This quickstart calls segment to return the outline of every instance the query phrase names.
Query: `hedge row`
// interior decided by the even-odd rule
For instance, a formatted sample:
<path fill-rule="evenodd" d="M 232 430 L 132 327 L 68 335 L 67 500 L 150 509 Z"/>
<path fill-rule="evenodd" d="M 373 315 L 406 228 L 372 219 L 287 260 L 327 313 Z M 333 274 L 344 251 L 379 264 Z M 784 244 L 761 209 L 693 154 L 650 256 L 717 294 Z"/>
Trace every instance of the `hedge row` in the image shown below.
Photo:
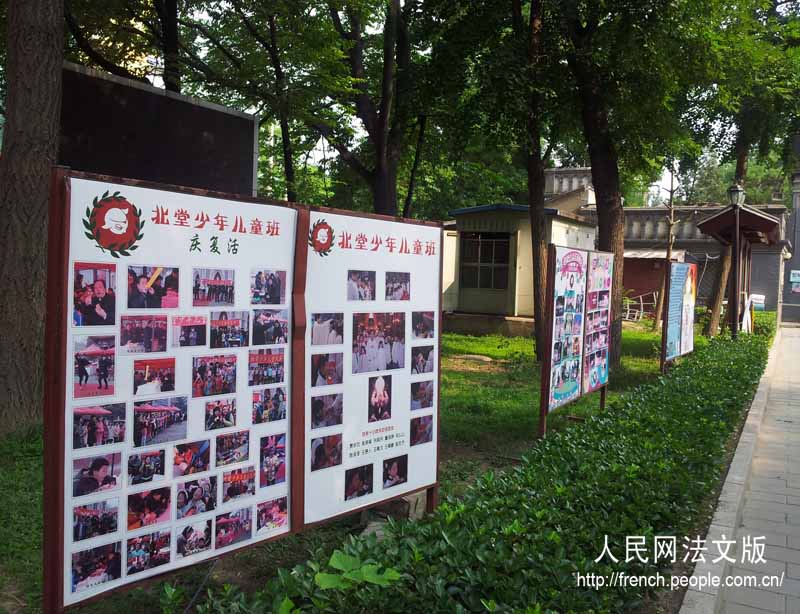
<path fill-rule="evenodd" d="M 653 535 L 675 535 L 679 540 L 699 522 L 703 505 L 720 481 L 727 443 L 753 394 L 766 363 L 770 331 L 763 335 L 744 335 L 737 341 L 719 337 L 671 370 L 669 375 L 631 392 L 606 412 L 568 430 L 552 434 L 532 449 L 519 466 L 500 475 L 489 473 L 478 480 L 461 499 L 445 501 L 434 515 L 426 521 L 391 523 L 380 543 L 373 537 L 351 537 L 329 561 L 311 560 L 279 575 L 259 594 L 248 598 L 232 590 L 209 594 L 200 612 L 434 612 L 619 613 L 639 603 L 645 589 L 577 588 L 575 572 L 609 575 L 616 570 L 632 574 L 652 574 L 659 570 L 653 563 L 624 562 L 626 535 L 645 536 L 652 552 Z M 595 564 L 606 537 L 619 563 L 613 564 L 608 557 Z"/>

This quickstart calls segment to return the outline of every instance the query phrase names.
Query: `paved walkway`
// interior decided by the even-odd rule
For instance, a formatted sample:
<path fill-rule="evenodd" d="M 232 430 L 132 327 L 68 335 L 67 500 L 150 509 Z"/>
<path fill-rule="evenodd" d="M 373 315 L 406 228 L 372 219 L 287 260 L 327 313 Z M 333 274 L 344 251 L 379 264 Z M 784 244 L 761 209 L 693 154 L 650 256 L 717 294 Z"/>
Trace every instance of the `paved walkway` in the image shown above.
<path fill-rule="evenodd" d="M 755 564 L 742 563 L 743 557 L 736 554 L 737 563 L 728 569 L 729 576 L 748 576 L 783 575 L 782 586 L 751 588 L 727 588 L 723 590 L 722 614 L 800 614 L 800 328 L 783 328 L 776 355 L 775 369 L 772 375 L 763 422 L 759 433 L 745 492 L 744 504 L 734 539 L 740 547 L 746 537 L 765 537 L 764 562 Z"/>

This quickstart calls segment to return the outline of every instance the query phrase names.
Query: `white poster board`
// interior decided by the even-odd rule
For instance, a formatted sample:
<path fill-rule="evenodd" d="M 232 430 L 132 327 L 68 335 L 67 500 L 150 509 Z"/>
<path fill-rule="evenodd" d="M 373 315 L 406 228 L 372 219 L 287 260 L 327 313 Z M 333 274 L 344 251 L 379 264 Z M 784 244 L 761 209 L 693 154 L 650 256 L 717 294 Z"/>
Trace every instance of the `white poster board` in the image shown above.
<path fill-rule="evenodd" d="M 441 228 L 311 211 L 305 301 L 307 316 L 305 394 L 305 523 L 316 522 L 434 484 L 437 480 L 438 380 L 441 238 Z"/>
<path fill-rule="evenodd" d="M 64 505 L 64 604 L 69 605 L 132 582 L 206 559 L 289 531 L 288 486 L 289 451 L 291 291 L 297 213 L 292 209 L 75 178 L 71 179 L 66 375 Z"/>

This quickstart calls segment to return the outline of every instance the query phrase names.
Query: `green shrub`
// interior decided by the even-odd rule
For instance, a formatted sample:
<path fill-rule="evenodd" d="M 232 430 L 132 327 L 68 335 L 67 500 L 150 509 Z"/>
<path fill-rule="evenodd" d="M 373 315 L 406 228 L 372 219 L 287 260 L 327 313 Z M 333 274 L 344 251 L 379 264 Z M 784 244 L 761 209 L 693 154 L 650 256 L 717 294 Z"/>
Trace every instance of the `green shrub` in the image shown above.
<path fill-rule="evenodd" d="M 777 312 L 767 311 L 763 312 L 754 312 L 755 314 L 753 330 L 754 334 L 763 336 L 771 340 L 774 336 L 777 330 Z"/>
<path fill-rule="evenodd" d="M 209 595 L 209 611 L 223 612 L 230 605 L 240 612 L 440 612 L 619 613 L 639 604 L 645 589 L 605 587 L 601 590 L 576 587 L 575 572 L 609 575 L 615 571 L 647 576 L 659 570 L 655 563 L 624 562 L 626 535 L 646 536 L 651 553 L 653 535 L 675 535 L 680 545 L 683 536 L 700 521 L 703 505 L 719 482 L 725 456 L 725 445 L 741 419 L 765 366 L 769 339 L 761 335 L 742 335 L 736 342 L 724 337 L 715 339 L 651 384 L 636 388 L 605 411 L 572 428 L 554 433 L 536 445 L 516 468 L 502 474 L 486 473 L 460 499 L 448 498 L 431 518 L 424 521 L 389 523 L 381 543 L 374 536 L 349 538 L 339 553 L 377 569 L 392 570 L 393 581 L 381 584 L 365 582 L 329 587 L 318 579 L 335 562 L 312 559 L 289 572 L 284 570 L 258 595 L 227 604 L 220 594 Z M 595 564 L 606 535 L 619 564 L 606 558 Z"/>

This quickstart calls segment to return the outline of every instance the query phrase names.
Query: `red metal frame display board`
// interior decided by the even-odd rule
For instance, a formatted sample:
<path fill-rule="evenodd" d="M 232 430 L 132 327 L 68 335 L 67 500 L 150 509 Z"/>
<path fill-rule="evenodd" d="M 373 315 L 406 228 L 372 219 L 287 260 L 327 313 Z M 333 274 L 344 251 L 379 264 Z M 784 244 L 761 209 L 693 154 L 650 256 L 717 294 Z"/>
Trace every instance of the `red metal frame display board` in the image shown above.
<path fill-rule="evenodd" d="M 439 360 L 442 230 L 439 224 L 315 208 L 269 200 L 57 169 L 53 172 L 49 215 L 45 421 L 44 611 L 59 612 L 166 573 L 302 531 L 305 527 L 425 489 L 428 511 L 435 506 L 438 493 Z"/>
<path fill-rule="evenodd" d="M 611 290 L 613 283 L 613 253 L 584 250 L 549 244 L 548 251 L 546 293 L 547 307 L 546 318 L 547 326 L 546 345 L 543 353 L 540 389 L 540 408 L 539 437 L 545 436 L 549 411 L 568 404 L 591 392 L 600 391 L 600 407 L 604 410 L 609 375 L 610 329 L 612 320 L 611 305 Z"/>
<path fill-rule="evenodd" d="M 662 373 L 666 371 L 668 364 L 676 359 L 693 351 L 693 344 L 695 309 L 697 290 L 697 264 L 665 261 L 666 265 L 665 273 L 666 277 L 663 306 L 660 362 Z"/>

